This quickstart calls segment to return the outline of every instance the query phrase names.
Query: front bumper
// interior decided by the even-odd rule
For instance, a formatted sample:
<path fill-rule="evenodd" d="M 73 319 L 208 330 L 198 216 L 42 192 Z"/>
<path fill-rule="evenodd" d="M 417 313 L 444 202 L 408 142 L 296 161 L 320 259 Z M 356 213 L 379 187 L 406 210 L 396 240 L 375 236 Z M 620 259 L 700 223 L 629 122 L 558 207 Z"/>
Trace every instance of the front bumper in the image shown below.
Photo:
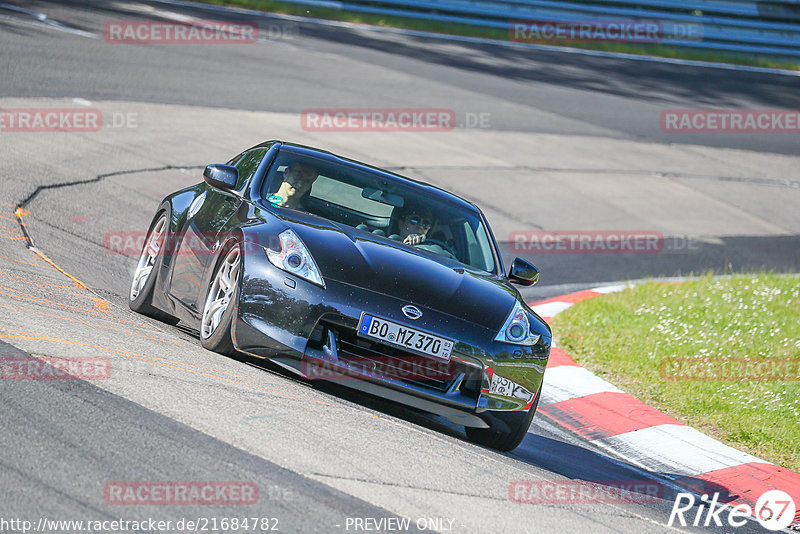
<path fill-rule="evenodd" d="M 529 347 L 493 342 L 496 332 L 441 312 L 417 305 L 423 312 L 423 318 L 411 322 L 400 310 L 408 301 L 326 278 L 324 289 L 274 267 L 263 254 L 252 252 L 245 257 L 239 302 L 233 331 L 234 343 L 240 351 L 270 359 L 307 378 L 332 381 L 446 417 L 460 425 L 501 430 L 505 424 L 490 415 L 494 411 L 528 411 L 533 403 L 543 377 L 549 355 L 550 337 L 544 335 L 537 345 Z M 359 319 L 364 311 L 410 327 L 455 340 L 450 362 L 439 362 L 357 335 Z"/>

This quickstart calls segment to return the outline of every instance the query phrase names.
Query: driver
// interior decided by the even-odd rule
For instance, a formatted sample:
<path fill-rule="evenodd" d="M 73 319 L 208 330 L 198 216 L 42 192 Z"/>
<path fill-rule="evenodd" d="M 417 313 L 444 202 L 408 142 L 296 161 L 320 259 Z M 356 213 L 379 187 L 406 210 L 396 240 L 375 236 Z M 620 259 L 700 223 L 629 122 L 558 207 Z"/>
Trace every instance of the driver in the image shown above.
<path fill-rule="evenodd" d="M 398 227 L 398 236 L 396 239 L 408 245 L 418 245 L 425 241 L 428 232 L 435 223 L 432 211 L 429 208 L 422 206 L 409 205 L 404 207 L 398 218 L 397 229 Z"/>
<path fill-rule="evenodd" d="M 290 162 L 283 173 L 283 181 L 275 195 L 280 198 L 279 206 L 297 209 L 302 209 L 300 202 L 301 198 L 308 192 L 319 175 L 317 169 L 305 164 L 297 162 Z"/>

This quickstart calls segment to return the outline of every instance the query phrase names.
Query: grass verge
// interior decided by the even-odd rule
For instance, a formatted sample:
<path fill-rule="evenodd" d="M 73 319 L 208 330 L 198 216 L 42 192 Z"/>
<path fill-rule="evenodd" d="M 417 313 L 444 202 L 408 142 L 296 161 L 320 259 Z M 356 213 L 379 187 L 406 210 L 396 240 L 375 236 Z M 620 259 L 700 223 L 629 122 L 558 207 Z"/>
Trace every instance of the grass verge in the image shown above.
<path fill-rule="evenodd" d="M 389 27 L 454 35 L 494 39 L 504 41 L 510 41 L 508 29 L 486 28 L 465 24 L 431 21 L 416 18 L 344 11 L 339 9 L 311 6 L 273 0 L 194 0 L 203 3 L 244 8 L 276 13 Z M 594 43 L 585 42 L 575 43 L 554 42 L 545 44 L 567 47 L 671 58 L 793 70 L 800 70 L 800 63 L 732 53 L 710 52 L 653 44 L 600 42 Z"/>
<path fill-rule="evenodd" d="M 559 346 L 584 366 L 650 405 L 732 446 L 796 471 L 800 468 L 800 376 L 796 376 L 800 367 L 800 278 L 770 274 L 739 275 L 728 278 L 714 278 L 709 274 L 698 280 L 679 284 L 645 283 L 621 292 L 597 297 L 576 305 L 554 317 L 552 328 Z"/>

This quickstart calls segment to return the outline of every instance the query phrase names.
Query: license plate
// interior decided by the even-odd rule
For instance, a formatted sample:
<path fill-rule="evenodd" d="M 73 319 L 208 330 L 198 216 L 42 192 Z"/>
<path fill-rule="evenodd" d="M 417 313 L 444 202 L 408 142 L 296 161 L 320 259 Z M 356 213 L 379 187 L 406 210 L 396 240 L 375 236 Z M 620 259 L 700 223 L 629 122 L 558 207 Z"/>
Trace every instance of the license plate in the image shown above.
<path fill-rule="evenodd" d="M 360 335 L 378 340 L 405 349 L 441 360 L 449 361 L 453 345 L 452 341 L 409 327 L 363 313 L 358 331 Z"/>

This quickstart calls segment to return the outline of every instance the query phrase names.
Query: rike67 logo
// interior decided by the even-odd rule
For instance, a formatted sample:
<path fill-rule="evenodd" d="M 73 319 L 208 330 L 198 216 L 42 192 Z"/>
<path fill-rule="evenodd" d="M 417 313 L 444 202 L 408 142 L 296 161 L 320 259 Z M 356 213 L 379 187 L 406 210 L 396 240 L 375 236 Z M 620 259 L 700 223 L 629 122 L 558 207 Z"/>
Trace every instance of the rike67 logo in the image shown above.
<path fill-rule="evenodd" d="M 796 509 L 794 501 L 790 495 L 780 490 L 771 490 L 764 493 L 758 498 L 754 508 L 747 504 L 724 505 L 718 502 L 720 494 L 715 492 L 709 500 L 709 495 L 705 494 L 700 498 L 701 502 L 695 512 L 696 498 L 691 493 L 678 493 L 669 516 L 668 526 L 673 526 L 676 520 L 679 525 L 684 527 L 690 524 L 694 526 L 712 526 L 722 527 L 726 521 L 728 526 L 736 528 L 745 525 L 749 518 L 755 517 L 759 524 L 766 529 L 772 531 L 777 531 L 787 528 L 794 520 Z"/>

